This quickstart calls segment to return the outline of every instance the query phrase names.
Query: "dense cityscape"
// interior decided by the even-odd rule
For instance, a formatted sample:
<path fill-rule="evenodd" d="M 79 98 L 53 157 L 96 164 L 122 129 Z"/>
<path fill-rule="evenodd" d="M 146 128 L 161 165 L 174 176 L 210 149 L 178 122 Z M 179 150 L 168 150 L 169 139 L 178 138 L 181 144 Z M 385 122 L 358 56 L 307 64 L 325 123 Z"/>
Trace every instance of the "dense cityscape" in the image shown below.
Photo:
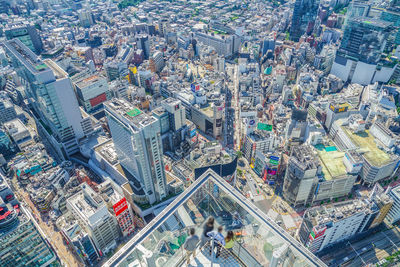
<path fill-rule="evenodd" d="M 70 267 L 93 266 L 153 267 L 194 266 L 258 267 L 321 266 L 400 266 L 400 0 L 394 0 L 106 0 L 0 0 L 0 266 L 66 266 Z"/>

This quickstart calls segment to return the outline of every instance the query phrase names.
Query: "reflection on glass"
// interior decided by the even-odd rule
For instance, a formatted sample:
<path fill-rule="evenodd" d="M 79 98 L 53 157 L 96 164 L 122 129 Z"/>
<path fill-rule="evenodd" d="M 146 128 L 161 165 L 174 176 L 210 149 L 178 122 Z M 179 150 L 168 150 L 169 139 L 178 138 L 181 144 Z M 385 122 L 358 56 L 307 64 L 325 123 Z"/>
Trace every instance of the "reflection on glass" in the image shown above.
<path fill-rule="evenodd" d="M 300 244 L 292 240 L 286 240 L 277 231 L 285 231 L 281 229 L 273 229 L 256 215 L 260 213 L 249 201 L 240 201 L 228 190 L 219 186 L 221 182 L 212 171 L 212 178 L 201 184 L 191 196 L 183 199 L 182 203 L 174 208 L 164 222 L 146 234 L 141 242 L 133 248 L 118 266 L 149 266 L 153 267 L 168 266 L 186 266 L 186 253 L 182 247 L 188 235 L 189 228 L 194 227 L 198 236 L 202 234 L 204 222 L 212 215 L 215 219 L 214 230 L 220 225 L 224 226 L 223 236 L 231 229 L 234 233 L 234 247 L 230 250 L 222 249 L 221 257 L 215 259 L 215 254 L 210 255 L 210 243 L 202 247 L 198 247 L 195 261 L 199 262 L 204 265 L 210 264 L 211 262 L 225 266 L 312 266 L 321 265 L 313 263 L 299 251 Z M 210 175 L 209 171 L 203 175 Z"/>

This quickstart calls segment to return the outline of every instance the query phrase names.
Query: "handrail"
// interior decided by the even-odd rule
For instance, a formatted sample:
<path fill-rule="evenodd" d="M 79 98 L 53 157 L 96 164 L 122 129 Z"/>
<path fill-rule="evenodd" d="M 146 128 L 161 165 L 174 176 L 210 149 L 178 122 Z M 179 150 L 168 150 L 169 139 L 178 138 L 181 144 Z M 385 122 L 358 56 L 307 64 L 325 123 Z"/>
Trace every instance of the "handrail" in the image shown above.
<path fill-rule="evenodd" d="M 234 258 L 237 263 L 242 267 L 247 267 L 246 263 L 237 255 L 234 252 L 227 249 L 221 244 L 216 240 L 208 240 L 204 245 L 200 247 L 200 243 L 199 242 L 197 249 L 196 247 L 196 251 L 198 250 L 201 252 L 209 248 L 210 247 L 212 242 L 219 244 L 221 246 L 220 253 L 219 252 L 220 257 L 226 259 L 230 258 Z M 183 265 L 186 259 L 186 254 L 182 253 L 182 256 L 175 266 L 178 267 Z M 236 244 L 241 247 L 239 248 L 245 250 L 245 248 L 240 245 L 240 244 L 236 242 L 235 246 Z M 211 262 L 214 263 L 214 257 L 211 257 Z M 182 249 L 184 252 L 183 246 L 179 249 Z M 216 247 L 214 243 L 214 245 L 214 250 Z M 253 258 L 255 261 L 257 260 Z M 261 265 L 262 264 L 258 265 L 261 266 Z M 248 254 L 247 250 L 246 251 Z"/>

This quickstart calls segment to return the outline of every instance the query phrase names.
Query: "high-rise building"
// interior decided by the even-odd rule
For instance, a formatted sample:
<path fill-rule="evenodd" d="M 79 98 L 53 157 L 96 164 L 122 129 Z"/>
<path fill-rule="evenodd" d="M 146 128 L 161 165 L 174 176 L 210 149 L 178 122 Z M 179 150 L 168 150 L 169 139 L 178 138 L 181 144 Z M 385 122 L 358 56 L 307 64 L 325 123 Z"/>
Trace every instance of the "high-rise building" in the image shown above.
<path fill-rule="evenodd" d="M 114 80 L 123 78 L 127 76 L 129 72 L 128 71 L 128 66 L 126 62 L 116 60 L 112 60 L 104 63 L 104 67 L 106 72 L 106 74 L 108 81 L 114 81 Z"/>
<path fill-rule="evenodd" d="M 380 58 L 381 53 L 384 49 L 389 35 L 393 29 L 391 21 L 389 22 L 377 19 L 365 17 L 351 17 L 344 30 L 343 37 L 339 50 L 339 54 L 341 55 L 355 58 L 366 63 L 376 63 Z"/>
<path fill-rule="evenodd" d="M 116 219 L 109 211 L 105 202 L 98 193 L 97 193 L 86 183 L 80 184 L 81 191 L 67 199 L 66 204 L 67 208 L 77 220 L 79 224 L 88 234 L 95 244 L 97 249 L 101 251 L 101 253 L 106 253 L 111 249 L 115 248 L 117 244 L 116 240 L 119 238 L 120 234 L 118 224 Z"/>
<path fill-rule="evenodd" d="M 163 153 L 160 132 L 160 125 L 155 117 L 148 115 L 124 100 L 114 99 L 105 104 L 106 115 L 117 154 L 121 165 L 125 168 L 139 181 L 148 197 L 150 204 L 162 200 L 168 195 L 163 160 Z"/>
<path fill-rule="evenodd" d="M 344 30 L 343 36 L 340 47 L 337 52 L 335 60 L 332 66 L 331 73 L 335 75 L 344 81 L 349 81 L 363 85 L 378 82 L 388 82 L 395 69 L 387 64 L 382 67 L 377 68 L 378 64 L 381 59 L 381 55 L 383 51 L 387 50 L 392 42 L 390 37 L 393 35 L 393 23 L 375 18 L 363 17 L 355 17 L 349 18 Z"/>
<path fill-rule="evenodd" d="M 100 260 L 101 256 L 94 243 L 92 239 L 86 231 L 82 229 L 82 227 L 75 221 L 69 221 L 69 225 L 63 228 L 60 232 L 64 239 L 65 240 L 76 248 L 76 251 L 79 256 L 87 265 L 92 266 L 96 264 Z"/>
<path fill-rule="evenodd" d="M 32 217 L 18 202 L 15 198 L 13 193 L 4 179 L 4 176 L 0 175 L 0 260 L 0 266 L 46 266 L 50 264 L 56 264 L 57 258 L 55 254 L 44 239 L 43 233 L 39 233 L 37 226 Z"/>
<path fill-rule="evenodd" d="M 47 137 L 61 157 L 67 157 L 79 151 L 77 140 L 89 134 L 92 129 L 86 127 L 87 123 L 90 117 L 83 117 L 70 80 L 67 73 L 52 60 L 41 60 L 27 47 L 18 39 L 14 39 L 3 43 L 15 68 L 27 90 L 28 99 L 32 106 L 39 123 L 44 129 Z"/>
<path fill-rule="evenodd" d="M 291 143 L 297 143 L 299 144 L 304 142 L 307 137 L 306 135 L 308 127 L 307 114 L 307 110 L 295 109 L 294 109 L 292 113 L 292 114 L 290 122 L 286 125 L 285 134 L 285 138 L 291 141 L 289 142 Z"/>
<path fill-rule="evenodd" d="M 158 72 L 162 70 L 164 68 L 165 64 L 164 57 L 163 58 L 163 53 L 159 51 L 156 51 L 151 57 L 149 61 L 149 66 L 151 71 L 154 72 Z"/>
<path fill-rule="evenodd" d="M 310 202 L 310 194 L 314 185 L 318 179 L 317 177 L 318 165 L 318 161 L 315 154 L 312 150 L 310 146 L 306 146 L 293 147 L 286 171 L 283 187 L 283 195 L 286 201 L 294 205 L 304 205 Z"/>
<path fill-rule="evenodd" d="M 4 156 L 8 156 L 14 152 L 15 152 L 16 148 L 12 145 L 12 142 L 8 134 L 7 134 L 5 129 L 0 128 L 0 154 Z"/>
<path fill-rule="evenodd" d="M 4 29 L 5 37 L 9 40 L 16 38 L 18 39 L 31 50 L 38 54 L 42 51 L 43 47 L 42 41 L 40 36 L 35 27 L 35 26 L 28 22 L 24 21 L 19 22 L 6 24 L 6 28 Z"/>
<path fill-rule="evenodd" d="M 79 21 L 82 27 L 89 27 L 94 24 L 94 22 L 92 14 L 90 10 L 85 8 L 83 9 L 78 11 L 78 13 Z"/>
<path fill-rule="evenodd" d="M 375 203 L 379 209 L 379 213 L 378 214 L 372 223 L 371 226 L 372 227 L 378 226 L 380 224 L 387 218 L 390 211 L 393 206 L 394 200 L 389 196 L 390 188 L 389 186 L 387 190 L 385 190 L 381 187 L 379 183 L 377 183 L 370 194 L 370 200 L 374 201 Z"/>
<path fill-rule="evenodd" d="M 137 44 L 138 48 L 142 50 L 144 55 L 144 59 L 149 59 L 150 55 L 150 44 L 148 35 L 144 34 L 140 34 L 136 36 Z"/>
<path fill-rule="evenodd" d="M 183 127 L 186 125 L 185 108 L 182 104 L 180 100 L 172 98 L 167 98 L 161 102 L 161 106 L 168 112 L 169 116 L 169 124 L 172 131 L 178 131 Z"/>
<path fill-rule="evenodd" d="M 382 12 L 381 15 L 380 19 L 381 19 L 385 21 L 392 22 L 394 27 L 397 29 L 393 32 L 394 36 L 394 42 L 397 46 L 398 45 L 400 44 L 400 12 L 386 10 Z"/>
<path fill-rule="evenodd" d="M 300 37 L 305 33 L 309 34 L 313 31 L 314 27 L 315 20 L 317 16 L 319 8 L 320 0 L 296 0 L 294 6 L 290 31 L 290 39 L 294 41 L 299 41 Z"/>

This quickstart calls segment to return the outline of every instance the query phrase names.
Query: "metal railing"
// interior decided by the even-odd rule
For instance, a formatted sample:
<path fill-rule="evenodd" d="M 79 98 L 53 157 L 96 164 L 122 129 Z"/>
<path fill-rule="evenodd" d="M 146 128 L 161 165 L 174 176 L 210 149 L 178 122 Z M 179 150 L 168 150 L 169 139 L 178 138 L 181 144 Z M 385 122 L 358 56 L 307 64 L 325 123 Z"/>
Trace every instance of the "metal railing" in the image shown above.
<path fill-rule="evenodd" d="M 231 250 L 224 247 L 224 245 L 213 239 L 209 239 L 204 245 L 200 246 L 200 242 L 198 246 L 195 251 L 196 251 L 195 258 L 199 257 L 199 253 L 203 254 L 203 257 L 210 262 L 211 266 L 215 263 L 219 264 L 223 264 L 225 266 L 235 266 L 242 267 L 253 266 L 255 267 L 262 266 L 240 243 L 235 241 L 234 245 Z M 185 266 L 185 262 L 187 261 L 185 248 L 184 250 L 182 245 L 181 250 L 181 257 L 178 261 L 175 266 Z"/>

